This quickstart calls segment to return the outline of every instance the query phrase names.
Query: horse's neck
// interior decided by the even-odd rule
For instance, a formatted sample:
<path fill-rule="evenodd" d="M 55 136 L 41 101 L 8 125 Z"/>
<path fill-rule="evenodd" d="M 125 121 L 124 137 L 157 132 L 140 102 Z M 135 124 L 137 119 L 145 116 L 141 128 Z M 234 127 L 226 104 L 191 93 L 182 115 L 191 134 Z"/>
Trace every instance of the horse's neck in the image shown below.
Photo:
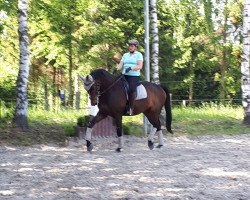
<path fill-rule="evenodd" d="M 112 86 L 115 82 L 115 80 L 112 80 L 107 78 L 103 78 L 101 81 L 101 86 L 100 84 L 101 88 L 101 92 L 105 91 L 106 90 L 110 87 L 111 87 L 111 84 Z"/>

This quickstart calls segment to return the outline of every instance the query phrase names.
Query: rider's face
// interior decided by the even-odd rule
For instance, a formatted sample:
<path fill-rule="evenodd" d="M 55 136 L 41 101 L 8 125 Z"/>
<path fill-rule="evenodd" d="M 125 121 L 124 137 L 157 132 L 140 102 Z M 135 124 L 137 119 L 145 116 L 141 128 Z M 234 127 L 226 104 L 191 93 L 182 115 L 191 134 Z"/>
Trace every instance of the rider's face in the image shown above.
<path fill-rule="evenodd" d="M 137 48 L 136 46 L 131 44 L 130 46 L 129 44 L 129 52 L 133 53 Z"/>

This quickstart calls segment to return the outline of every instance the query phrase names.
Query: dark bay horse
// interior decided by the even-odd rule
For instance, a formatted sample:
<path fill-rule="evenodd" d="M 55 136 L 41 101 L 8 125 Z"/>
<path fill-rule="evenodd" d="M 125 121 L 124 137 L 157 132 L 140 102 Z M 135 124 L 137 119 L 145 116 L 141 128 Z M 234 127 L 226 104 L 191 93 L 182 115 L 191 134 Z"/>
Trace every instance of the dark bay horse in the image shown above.
<path fill-rule="evenodd" d="M 84 87 L 89 94 L 92 106 L 98 105 L 99 111 L 95 117 L 88 123 L 86 134 L 87 150 L 90 151 L 93 149 L 93 145 L 91 142 L 91 134 L 93 126 L 98 122 L 103 119 L 109 116 L 113 117 L 117 128 L 118 143 L 118 147 L 115 151 L 121 151 L 123 145 L 122 136 L 122 117 L 124 113 L 127 101 L 126 98 L 126 93 L 124 87 L 124 82 L 122 79 L 123 74 L 119 77 L 115 77 L 104 69 L 96 69 L 86 76 L 86 78 L 80 76 L 84 82 Z M 158 140 L 159 144 L 157 147 L 163 146 L 163 135 L 161 129 L 161 124 L 159 118 L 161 111 L 162 107 L 165 106 L 166 114 L 166 126 L 168 131 L 172 134 L 171 126 L 172 116 L 170 102 L 170 96 L 168 90 L 164 87 L 153 83 L 147 82 L 142 82 L 147 92 L 147 98 L 135 101 L 134 105 L 133 114 L 136 115 L 142 113 L 146 116 L 149 121 L 153 126 L 149 135 L 148 140 L 148 145 L 150 149 L 154 148 L 153 138 L 155 133 L 159 134 L 158 135 Z"/>

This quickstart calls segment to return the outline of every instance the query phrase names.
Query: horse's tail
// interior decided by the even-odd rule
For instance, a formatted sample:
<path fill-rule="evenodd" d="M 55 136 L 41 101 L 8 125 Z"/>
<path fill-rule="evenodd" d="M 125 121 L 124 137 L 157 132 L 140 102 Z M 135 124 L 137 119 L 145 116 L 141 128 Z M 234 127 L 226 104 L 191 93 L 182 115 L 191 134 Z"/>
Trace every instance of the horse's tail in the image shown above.
<path fill-rule="evenodd" d="M 170 95 L 169 91 L 167 87 L 161 85 L 161 88 L 165 91 L 166 95 L 166 100 L 164 105 L 166 112 L 166 127 L 168 131 L 169 132 L 173 134 L 173 131 L 171 129 L 172 117 L 171 102 Z"/>

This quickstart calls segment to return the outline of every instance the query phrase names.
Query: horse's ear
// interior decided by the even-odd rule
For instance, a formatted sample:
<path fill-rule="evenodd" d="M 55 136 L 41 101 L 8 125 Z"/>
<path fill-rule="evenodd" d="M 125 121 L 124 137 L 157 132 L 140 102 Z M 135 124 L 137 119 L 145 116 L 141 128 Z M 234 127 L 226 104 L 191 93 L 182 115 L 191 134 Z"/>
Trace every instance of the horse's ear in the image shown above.
<path fill-rule="evenodd" d="M 78 74 L 80 78 L 83 82 L 85 82 L 85 78 L 80 74 Z"/>
<path fill-rule="evenodd" d="M 92 76 L 90 75 L 89 74 L 86 78 L 88 81 L 92 83 L 94 80 Z"/>

